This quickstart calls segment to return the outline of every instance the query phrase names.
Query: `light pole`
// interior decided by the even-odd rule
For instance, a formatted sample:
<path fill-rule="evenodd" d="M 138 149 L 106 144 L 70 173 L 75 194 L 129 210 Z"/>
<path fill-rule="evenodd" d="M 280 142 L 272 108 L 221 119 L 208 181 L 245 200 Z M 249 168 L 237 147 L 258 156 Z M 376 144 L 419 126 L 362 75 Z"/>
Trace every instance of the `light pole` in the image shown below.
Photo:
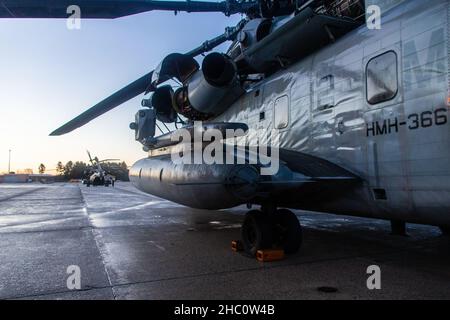
<path fill-rule="evenodd" d="M 8 167 L 8 175 L 11 171 L 10 169 L 11 155 L 11 151 L 9 148 L 9 152 Z"/>

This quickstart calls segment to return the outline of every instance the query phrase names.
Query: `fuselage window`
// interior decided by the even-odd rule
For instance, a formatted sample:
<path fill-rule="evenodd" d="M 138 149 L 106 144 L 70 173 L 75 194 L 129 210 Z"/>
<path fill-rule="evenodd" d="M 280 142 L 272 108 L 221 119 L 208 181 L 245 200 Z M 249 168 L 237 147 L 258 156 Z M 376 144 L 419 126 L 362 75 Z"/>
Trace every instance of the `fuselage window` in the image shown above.
<path fill-rule="evenodd" d="M 398 73 L 397 56 L 395 52 L 389 51 L 370 60 L 367 65 L 366 72 L 367 94 L 367 102 L 373 105 L 393 99 L 396 95 L 398 91 Z"/>
<path fill-rule="evenodd" d="M 277 129 L 282 129 L 287 127 L 289 122 L 289 100 L 287 95 L 284 95 L 284 96 L 277 98 L 274 103 L 274 128 Z"/>
<path fill-rule="evenodd" d="M 332 75 L 328 75 L 326 76 L 321 78 L 319 81 L 317 88 L 317 100 L 318 102 L 317 107 L 317 111 L 321 111 L 335 107 L 334 106 L 334 76 Z"/>

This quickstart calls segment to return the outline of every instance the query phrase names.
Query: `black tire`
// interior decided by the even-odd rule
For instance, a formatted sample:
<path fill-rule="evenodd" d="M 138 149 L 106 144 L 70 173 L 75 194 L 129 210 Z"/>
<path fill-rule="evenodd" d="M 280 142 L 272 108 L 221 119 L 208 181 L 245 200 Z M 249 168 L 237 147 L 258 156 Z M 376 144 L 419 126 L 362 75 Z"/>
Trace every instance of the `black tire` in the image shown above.
<path fill-rule="evenodd" d="M 291 211 L 286 209 L 278 209 L 276 215 L 276 221 L 275 230 L 276 244 L 283 248 L 286 254 L 293 254 L 298 252 L 301 246 L 302 242 L 302 229 L 299 221 L 295 214 Z"/>
<path fill-rule="evenodd" d="M 440 229 L 443 235 L 446 236 L 450 236 L 450 227 L 448 226 L 441 226 Z"/>
<path fill-rule="evenodd" d="M 242 226 L 241 231 L 241 236 L 244 249 L 246 253 L 252 256 L 255 256 L 257 251 L 262 249 L 266 249 L 272 247 L 273 240 L 273 236 L 272 229 L 270 222 L 260 211 L 254 210 L 247 213 Z"/>

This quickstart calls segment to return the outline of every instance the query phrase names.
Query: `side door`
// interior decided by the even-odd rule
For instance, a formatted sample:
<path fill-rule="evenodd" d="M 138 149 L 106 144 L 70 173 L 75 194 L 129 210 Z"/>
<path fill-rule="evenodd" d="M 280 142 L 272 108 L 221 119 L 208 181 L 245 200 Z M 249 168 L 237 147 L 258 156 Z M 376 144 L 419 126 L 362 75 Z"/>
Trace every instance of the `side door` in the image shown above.
<path fill-rule="evenodd" d="M 335 92 L 334 57 L 327 51 L 324 53 L 317 55 L 314 59 L 312 70 L 312 80 L 311 87 L 312 97 L 311 108 L 311 130 L 310 149 L 315 153 L 325 158 L 332 159 L 336 146 L 334 134 L 335 123 L 334 110 L 335 102 L 334 98 Z"/>
<path fill-rule="evenodd" d="M 408 171 L 406 158 L 407 154 L 406 149 L 408 145 L 404 130 L 401 130 L 403 126 L 408 124 L 404 121 L 404 111 L 401 72 L 402 60 L 400 46 L 392 46 L 367 56 L 363 59 L 365 83 L 364 100 L 366 105 L 365 122 L 366 120 L 367 157 L 368 181 L 375 200 L 379 201 L 380 206 L 393 208 L 409 202 L 408 181 Z"/>

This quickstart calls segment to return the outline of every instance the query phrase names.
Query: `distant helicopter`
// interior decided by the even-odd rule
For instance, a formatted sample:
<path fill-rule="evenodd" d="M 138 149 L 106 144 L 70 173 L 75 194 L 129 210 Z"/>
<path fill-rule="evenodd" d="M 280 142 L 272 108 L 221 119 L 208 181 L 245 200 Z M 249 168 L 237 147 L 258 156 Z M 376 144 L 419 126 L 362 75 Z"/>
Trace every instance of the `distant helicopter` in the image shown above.
<path fill-rule="evenodd" d="M 96 156 L 92 158 L 90 153 L 91 152 L 87 151 L 91 165 L 84 173 L 85 178 L 82 179 L 82 183 L 88 187 L 93 186 L 103 186 L 107 187 L 112 184 L 115 178 L 105 170 L 102 168 L 101 164 L 106 162 L 113 161 L 117 161 L 120 159 L 109 159 L 99 160 Z"/>
<path fill-rule="evenodd" d="M 289 253 L 297 252 L 303 239 L 300 223 L 290 208 L 391 220 L 393 231 L 403 233 L 406 221 L 440 226 L 444 233 L 450 233 L 450 129 L 448 124 L 449 92 L 449 20 L 450 6 L 448 0 L 366 0 L 269 0 L 208 2 L 192 1 L 98 1 L 78 0 L 84 18 L 114 18 L 154 10 L 166 10 L 194 12 L 222 12 L 227 15 L 243 13 L 244 17 L 235 27 L 227 28 L 225 33 L 184 54 L 174 53 L 166 56 L 155 69 L 107 98 L 50 134 L 61 135 L 69 132 L 142 93 L 153 95 L 144 100 L 130 127 L 149 156 L 135 163 L 128 176 L 139 190 L 191 207 L 206 209 L 224 209 L 244 204 L 261 206 L 246 213 L 241 234 L 245 251 L 253 255 L 257 250 L 277 246 Z M 172 159 L 174 152 L 196 158 L 194 153 L 180 148 L 194 143 L 176 140 L 182 130 L 206 132 L 209 128 L 221 132 L 240 128 L 244 137 L 250 137 L 249 146 L 263 147 L 273 136 L 268 128 L 275 130 L 280 144 L 271 150 L 279 154 L 279 171 L 268 177 L 259 173 L 267 166 L 264 162 L 223 164 L 175 164 Z M 66 9 L 73 1 L 2 0 L 0 17 L 67 17 Z M 368 28 L 365 17 L 374 4 L 382 13 L 380 28 Z M 225 53 L 213 52 L 205 56 L 200 65 L 194 58 L 227 41 L 233 42 Z M 248 135 L 251 130 L 267 132 L 255 138 Z M 254 155 L 246 150 L 241 159 L 247 160 Z M 172 79 L 179 83 L 178 88 L 167 84 Z M 165 127 L 167 123 L 176 127 L 175 131 Z M 223 145 L 232 144 L 228 138 Z M 232 153 L 232 160 L 240 160 Z M 201 127 L 194 123 L 201 120 Z"/>

